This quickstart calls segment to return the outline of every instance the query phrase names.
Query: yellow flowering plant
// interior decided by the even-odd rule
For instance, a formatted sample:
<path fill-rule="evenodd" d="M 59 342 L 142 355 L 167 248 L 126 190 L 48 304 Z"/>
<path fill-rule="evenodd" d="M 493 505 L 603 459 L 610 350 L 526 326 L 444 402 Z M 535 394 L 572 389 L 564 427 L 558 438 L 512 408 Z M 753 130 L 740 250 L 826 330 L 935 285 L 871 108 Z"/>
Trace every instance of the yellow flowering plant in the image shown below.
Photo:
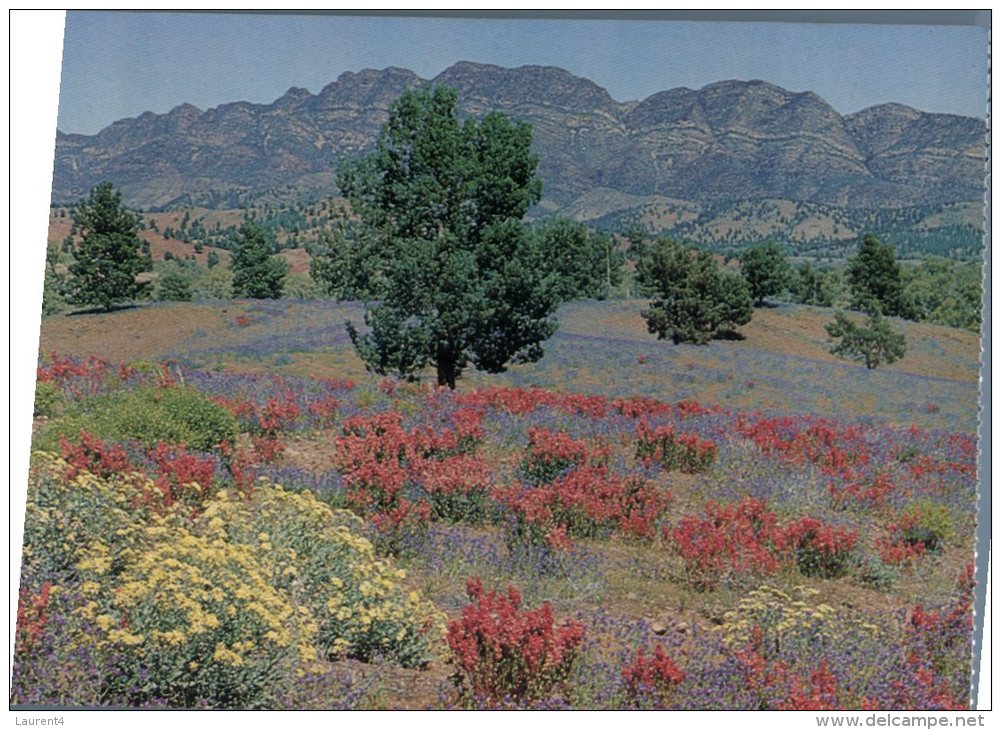
<path fill-rule="evenodd" d="M 148 487 L 140 475 L 115 473 L 101 478 L 83 470 L 69 470 L 64 460 L 48 454 L 36 454 L 29 493 L 24 555 L 26 574 L 49 576 L 77 597 L 71 619 L 80 629 L 71 640 L 93 655 L 103 669 L 95 679 L 95 694 L 133 704 L 162 701 L 175 706 L 270 707 L 275 691 L 311 671 L 322 671 L 323 660 L 351 657 L 367 660 L 379 657 L 407 666 L 421 666 L 443 647 L 444 617 L 419 592 L 408 589 L 404 572 L 377 557 L 372 544 L 357 533 L 362 523 L 350 512 L 334 510 L 307 493 L 290 492 L 262 480 L 249 495 L 221 490 L 196 517 L 182 510 L 147 511 L 136 498 Z"/>
<path fill-rule="evenodd" d="M 225 492 L 208 504 L 198 523 L 206 534 L 221 537 L 251 549 L 274 583 L 294 601 L 309 608 L 319 624 L 319 648 L 330 658 L 349 656 L 367 661 L 378 655 L 406 666 L 421 666 L 443 646 L 444 618 L 419 592 L 407 589 L 404 571 L 395 569 L 390 562 L 377 558 L 373 544 L 356 533 L 362 522 L 350 512 L 333 509 L 308 493 L 293 492 L 261 481 L 248 501 Z"/>
<path fill-rule="evenodd" d="M 144 516 L 133 506 L 144 487 L 144 477 L 136 474 L 120 474 L 112 478 L 103 479 L 83 470 L 72 470 L 67 462 L 52 454 L 39 452 L 33 455 L 26 505 L 23 558 L 26 570 L 55 578 L 68 578 L 76 574 L 80 560 L 87 560 L 91 570 L 103 573 L 119 569 L 128 551 L 138 543 L 136 530 Z"/>
<path fill-rule="evenodd" d="M 787 591 L 772 586 L 764 585 L 752 591 L 742 598 L 736 608 L 724 614 L 722 623 L 718 628 L 723 634 L 723 642 L 732 649 L 741 649 L 758 640 L 778 653 L 785 646 L 800 642 L 816 647 L 843 639 L 847 635 L 858 631 L 873 636 L 885 629 L 869 622 L 862 616 L 849 616 L 840 614 L 830 605 L 816 601 L 819 590 L 806 586 L 796 586 Z"/>
<path fill-rule="evenodd" d="M 188 707 L 200 701 L 215 707 L 254 707 L 265 703 L 267 691 L 316 660 L 316 625 L 309 611 L 296 606 L 270 582 L 268 574 L 252 552 L 224 540 L 205 537 L 176 526 L 146 526 L 143 532 L 147 547 L 121 573 L 108 580 L 101 574 L 86 577 L 101 587 L 85 611 L 101 632 L 97 650 L 119 656 L 117 683 L 141 686 L 140 694 Z M 135 694 L 136 687 L 121 687 L 116 693 Z"/>

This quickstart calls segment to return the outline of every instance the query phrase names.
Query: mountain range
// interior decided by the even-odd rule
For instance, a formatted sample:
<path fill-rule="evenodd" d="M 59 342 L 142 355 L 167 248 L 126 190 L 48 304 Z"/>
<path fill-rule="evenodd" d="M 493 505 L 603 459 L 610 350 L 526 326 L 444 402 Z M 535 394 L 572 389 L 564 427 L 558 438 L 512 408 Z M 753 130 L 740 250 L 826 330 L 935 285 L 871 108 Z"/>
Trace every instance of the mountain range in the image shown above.
<path fill-rule="evenodd" d="M 458 89 L 461 115 L 475 116 L 494 109 L 531 123 L 544 191 L 537 213 L 559 212 L 590 220 L 658 202 L 676 206 L 714 206 L 745 200 L 781 199 L 837 207 L 872 209 L 984 201 L 986 125 L 983 119 L 919 111 L 899 104 L 883 104 L 844 116 L 813 92 L 793 92 L 760 80 L 726 80 L 697 89 L 679 88 L 662 91 L 641 101 L 617 102 L 599 85 L 558 68 L 527 65 L 513 69 L 461 61 L 429 81 L 401 68 L 347 72 L 315 94 L 293 87 L 270 105 L 236 101 L 205 110 L 184 103 L 165 114 L 148 113 L 115 122 L 94 135 L 57 133 L 52 202 L 73 203 L 103 179 L 115 182 L 128 204 L 151 211 L 179 206 L 240 207 L 265 197 L 317 197 L 335 194 L 336 161 L 357 156 L 372 148 L 393 101 L 406 89 L 441 83 Z"/>

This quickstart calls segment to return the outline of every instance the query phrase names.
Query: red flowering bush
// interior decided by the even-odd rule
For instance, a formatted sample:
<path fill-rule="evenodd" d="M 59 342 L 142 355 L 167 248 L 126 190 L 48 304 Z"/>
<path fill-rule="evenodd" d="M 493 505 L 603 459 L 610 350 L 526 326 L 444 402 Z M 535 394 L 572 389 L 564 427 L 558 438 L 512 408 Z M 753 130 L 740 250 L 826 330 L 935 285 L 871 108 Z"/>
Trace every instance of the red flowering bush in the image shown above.
<path fill-rule="evenodd" d="M 944 676 L 961 676 L 969 658 L 971 634 L 973 629 L 973 604 L 974 596 L 973 563 L 969 562 L 960 576 L 955 594 L 949 604 L 939 609 L 927 609 L 921 605 L 915 606 L 905 631 L 905 644 L 912 664 L 926 666 L 934 673 Z"/>
<path fill-rule="evenodd" d="M 775 513 L 768 510 L 763 500 L 748 497 L 740 502 L 731 504 L 720 504 L 712 500 L 705 505 L 704 516 L 686 515 L 675 528 L 665 528 L 664 534 L 685 563 L 686 576 L 689 583 L 698 590 L 711 590 L 728 575 L 748 573 L 758 575 L 772 574 L 778 571 L 787 555 L 784 538 Z"/>
<path fill-rule="evenodd" d="M 553 695 L 569 680 L 583 640 L 584 630 L 582 623 L 570 621 L 557 625 L 549 602 L 534 610 L 522 609 L 520 593 L 511 585 L 506 594 L 485 590 L 479 577 L 467 580 L 467 593 L 470 603 L 463 608 L 461 617 L 449 622 L 447 640 L 455 673 L 454 678 L 463 696 L 474 704 L 495 707 L 509 703 L 528 704 Z"/>
<path fill-rule="evenodd" d="M 101 439 L 81 429 L 78 443 L 72 443 L 64 436 L 60 438 L 60 448 L 62 457 L 71 467 L 67 475 L 68 479 L 74 479 L 79 471 L 87 471 L 101 478 L 106 478 L 124 472 L 135 471 L 124 449 L 119 445 L 105 444 Z"/>
<path fill-rule="evenodd" d="M 892 536 L 888 538 L 877 538 L 876 543 L 877 550 L 884 564 L 894 566 L 909 566 L 926 553 L 922 543 L 913 544 L 902 541 Z"/>
<path fill-rule="evenodd" d="M 768 659 L 761 653 L 761 633 L 759 627 L 755 627 L 754 637 L 746 649 L 736 652 L 746 689 L 757 699 L 757 710 L 830 710 L 841 709 L 838 703 L 838 680 L 829 670 L 825 660 L 805 678 L 792 669 L 784 660 Z"/>
<path fill-rule="evenodd" d="M 700 404 L 696 401 L 688 399 L 684 400 L 678 402 L 675 407 L 678 413 L 683 417 L 689 417 L 723 412 L 719 406 L 712 406 L 708 407 Z"/>
<path fill-rule="evenodd" d="M 648 465 L 657 464 L 668 470 L 679 470 L 686 473 L 697 473 L 707 470 L 716 459 L 717 451 L 716 445 L 712 440 L 702 439 L 695 434 L 677 433 L 672 425 L 651 427 L 645 419 L 640 421 L 637 431 L 636 457 Z"/>
<path fill-rule="evenodd" d="M 432 517 L 437 520 L 451 522 L 480 523 L 487 517 L 489 488 L 491 483 L 491 470 L 483 460 L 473 456 L 457 455 L 447 457 L 440 461 L 431 459 L 423 461 L 418 468 L 418 479 L 429 499 Z"/>
<path fill-rule="evenodd" d="M 643 647 L 639 648 L 635 657 L 622 668 L 622 675 L 627 695 L 635 706 L 662 709 L 669 706 L 676 689 L 685 679 L 685 672 L 680 670 L 663 648 L 662 644 L 658 642 L 652 658 L 646 657 Z"/>
<path fill-rule="evenodd" d="M 49 364 L 43 364 L 36 369 L 36 378 L 39 383 L 50 383 L 59 388 L 66 397 L 78 398 L 99 393 L 117 376 L 119 380 L 125 380 L 131 374 L 127 371 L 114 371 L 109 362 L 92 355 L 80 360 L 67 356 L 61 356 L 54 352 L 47 358 Z"/>
<path fill-rule="evenodd" d="M 143 487 L 141 501 L 144 506 L 159 512 L 179 502 L 197 509 L 211 494 L 215 479 L 216 461 L 212 457 L 189 454 L 183 444 L 176 446 L 161 442 L 145 453 L 155 466 L 155 474 L 151 474 L 152 488 Z M 65 478 L 72 479 L 82 470 L 104 479 L 134 474 L 140 481 L 147 476 L 146 470 L 133 464 L 121 445 L 107 444 L 85 431 L 81 431 L 79 443 L 71 443 L 64 436 L 60 441 L 62 458 L 70 465 Z"/>
<path fill-rule="evenodd" d="M 17 649 L 19 653 L 27 651 L 39 642 L 45 629 L 52 586 L 51 582 L 45 582 L 38 595 L 33 596 L 23 587 L 20 592 L 17 611 L 16 636 Z"/>
<path fill-rule="evenodd" d="M 644 538 L 654 537 L 656 521 L 663 515 L 671 496 L 669 492 L 642 478 L 622 478 L 610 473 L 606 465 L 588 466 L 573 469 L 550 483 L 535 487 L 516 485 L 494 489 L 491 496 L 509 510 L 514 520 L 514 536 L 516 540 L 560 550 L 572 548 L 571 538 L 605 537 L 614 530 Z"/>
<path fill-rule="evenodd" d="M 948 681 L 929 667 L 914 660 L 910 674 L 902 679 L 895 679 L 890 681 L 891 691 L 881 702 L 867 697 L 861 699 L 861 709 L 870 711 L 889 710 L 929 711 L 934 710 L 961 711 L 970 709 L 970 702 L 961 698 L 949 685 Z"/>
<path fill-rule="evenodd" d="M 301 415 L 301 410 L 291 393 L 285 393 L 282 398 L 276 397 L 270 398 L 260 407 L 248 400 L 235 399 L 217 395 L 211 400 L 224 408 L 239 421 L 243 428 L 252 434 L 253 454 L 260 463 L 274 463 L 280 460 L 286 447 L 280 438 L 280 434 L 290 429 Z M 312 404 L 309 408 L 310 414 L 326 420 L 332 419 L 337 407 L 337 401 L 331 398 Z"/>
<path fill-rule="evenodd" d="M 330 395 L 313 402 L 306 407 L 306 412 L 322 426 L 331 426 L 340 406 L 340 402 L 331 396 Z"/>
<path fill-rule="evenodd" d="M 260 434 L 267 437 L 276 438 L 279 432 L 286 430 L 291 427 L 301 414 L 301 410 L 295 402 L 291 394 L 285 394 L 284 398 L 273 397 L 268 400 L 259 412 L 257 420 L 257 429 Z"/>
<path fill-rule="evenodd" d="M 454 398 L 459 404 L 507 411 L 514 415 L 524 415 L 535 411 L 540 408 L 552 408 L 568 415 L 581 415 L 596 418 L 602 418 L 609 412 L 608 400 L 601 396 L 568 394 L 537 388 L 488 387 L 458 395 Z"/>
<path fill-rule="evenodd" d="M 450 414 L 451 426 L 450 431 L 455 434 L 456 443 L 454 449 L 460 453 L 469 453 L 475 450 L 480 444 L 484 436 L 482 426 L 484 412 L 482 408 L 472 407 L 457 408 Z"/>
<path fill-rule="evenodd" d="M 155 484 L 160 493 L 163 504 L 168 507 L 178 501 L 197 509 L 212 495 L 215 478 L 216 461 L 210 457 L 201 457 L 187 453 L 184 445 L 174 446 L 161 442 L 148 453 L 149 458 L 155 463 L 158 473 Z"/>
<path fill-rule="evenodd" d="M 348 503 L 363 514 L 392 510 L 397 507 L 408 477 L 407 465 L 410 437 L 402 426 L 402 417 L 396 413 L 388 412 L 371 416 L 360 416 L 345 420 L 342 434 L 336 441 L 335 463 L 343 475 Z"/>
<path fill-rule="evenodd" d="M 738 417 L 738 431 L 757 445 L 764 453 L 777 455 L 784 461 L 794 464 L 812 463 L 818 465 L 823 473 L 843 481 L 851 481 L 857 478 L 856 468 L 867 464 L 870 458 L 870 449 L 861 426 L 846 426 L 823 419 L 793 418 L 755 418 L 751 420 L 744 417 Z"/>
<path fill-rule="evenodd" d="M 408 534 L 424 528 L 431 517 L 453 521 L 463 520 L 480 521 L 486 514 L 486 495 L 490 479 L 489 469 L 474 457 L 463 455 L 465 450 L 473 448 L 482 436 L 479 412 L 469 409 L 461 409 L 452 414 L 451 426 L 437 430 L 427 425 L 407 430 L 399 413 L 391 412 L 346 419 L 342 426 L 342 435 L 336 439 L 334 460 L 344 479 L 347 502 L 361 514 L 370 516 L 381 535 L 380 542 L 396 553 Z M 406 496 L 407 487 L 423 489 L 428 499 L 415 500 Z"/>
<path fill-rule="evenodd" d="M 830 482 L 827 489 L 833 507 L 839 509 L 852 506 L 867 509 L 878 508 L 884 506 L 889 495 L 896 490 L 896 486 L 888 474 L 881 472 L 868 479 L 854 478 L 841 482 Z"/>
<path fill-rule="evenodd" d="M 647 416 L 670 414 L 673 409 L 671 405 L 645 396 L 633 396 L 633 397 L 615 400 L 612 404 L 613 408 L 624 416 L 632 418 L 637 418 Z"/>
<path fill-rule="evenodd" d="M 564 432 L 556 432 L 541 428 L 531 428 L 529 432 L 529 443 L 528 450 L 522 464 L 523 472 L 530 483 L 536 486 L 550 482 L 560 475 L 575 467 L 583 466 L 589 459 L 589 448 L 585 442 L 574 439 Z"/>
<path fill-rule="evenodd" d="M 848 570 L 858 539 L 858 531 L 829 525 L 813 517 L 805 516 L 785 526 L 783 533 L 783 543 L 792 549 L 799 570 L 805 575 L 827 578 L 835 578 L 844 575 Z"/>
<path fill-rule="evenodd" d="M 266 464 L 276 463 L 280 461 L 285 450 L 285 445 L 283 441 L 277 437 L 264 435 L 252 437 L 253 454 L 256 461 Z"/>
<path fill-rule="evenodd" d="M 906 657 L 906 670 L 903 676 L 890 680 L 891 692 L 878 700 L 863 697 L 862 710 L 969 710 L 969 676 L 970 644 L 973 628 L 973 565 L 971 561 L 960 575 L 955 594 L 947 605 L 937 609 L 927 609 L 921 605 L 915 606 L 905 627 L 903 647 Z"/>
<path fill-rule="evenodd" d="M 550 404 L 552 394 L 548 391 L 537 389 L 489 387 L 457 395 L 454 399 L 461 404 L 503 410 L 515 415 L 523 415 L 533 412 L 536 408 Z"/>
<path fill-rule="evenodd" d="M 928 544 L 938 545 L 933 539 L 928 538 L 925 530 L 921 529 L 919 514 L 913 511 L 906 511 L 901 515 L 888 521 L 885 526 L 886 536 L 877 538 L 876 546 L 881 558 L 886 565 L 905 566 L 912 564 L 929 550 Z"/>
<path fill-rule="evenodd" d="M 212 397 L 211 400 L 228 411 L 232 415 L 245 427 L 249 430 L 257 423 L 257 408 L 255 404 L 247 400 L 243 400 L 216 395 Z"/>

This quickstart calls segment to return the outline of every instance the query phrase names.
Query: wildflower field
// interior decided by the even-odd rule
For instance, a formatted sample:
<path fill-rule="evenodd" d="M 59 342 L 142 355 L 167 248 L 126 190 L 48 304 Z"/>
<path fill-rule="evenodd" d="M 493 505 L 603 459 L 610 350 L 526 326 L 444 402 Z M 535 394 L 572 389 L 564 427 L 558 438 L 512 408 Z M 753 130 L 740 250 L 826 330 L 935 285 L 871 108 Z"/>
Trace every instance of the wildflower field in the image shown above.
<path fill-rule="evenodd" d="M 472 375 L 453 391 L 368 376 L 353 355 L 342 324 L 360 310 L 323 301 L 165 306 L 43 321 L 11 704 L 342 709 L 397 708 L 696 709 L 960 709 L 969 707 L 976 486 L 976 336 L 914 324 L 912 359 L 872 373 L 827 356 L 807 308 L 783 308 L 756 318 L 745 341 L 682 348 L 652 340 L 627 302 L 569 304 L 541 362 L 500 376 Z"/>

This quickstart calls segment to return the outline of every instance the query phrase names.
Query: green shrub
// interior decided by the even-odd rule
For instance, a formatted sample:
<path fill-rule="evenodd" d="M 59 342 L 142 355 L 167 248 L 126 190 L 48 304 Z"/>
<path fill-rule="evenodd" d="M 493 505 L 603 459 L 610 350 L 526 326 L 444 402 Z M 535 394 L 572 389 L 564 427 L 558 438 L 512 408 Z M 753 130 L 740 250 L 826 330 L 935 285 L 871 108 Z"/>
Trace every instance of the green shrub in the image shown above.
<path fill-rule="evenodd" d="M 161 301 L 191 301 L 193 297 L 192 278 L 191 276 L 179 270 L 167 271 L 159 280 L 155 298 Z"/>
<path fill-rule="evenodd" d="M 131 361 L 127 363 L 128 367 L 140 375 L 152 376 L 156 376 L 161 374 L 163 370 L 163 365 L 157 361 L 151 360 L 140 359 Z"/>
<path fill-rule="evenodd" d="M 315 299 L 322 298 L 323 294 L 322 288 L 306 273 L 290 272 L 286 278 L 284 290 L 284 296 L 289 298 L 304 299 Z"/>
<path fill-rule="evenodd" d="M 167 387 L 145 386 L 134 391 L 103 396 L 81 403 L 74 412 L 54 422 L 36 439 L 36 448 L 44 450 L 57 450 L 61 436 L 74 441 L 82 429 L 105 441 L 137 440 L 149 449 L 161 441 L 173 444 L 184 444 L 187 448 L 198 451 L 210 451 L 224 441 L 233 442 L 239 432 L 238 422 L 229 412 L 196 390 L 181 386 Z"/>
<path fill-rule="evenodd" d="M 829 338 L 830 352 L 838 356 L 863 361 L 868 369 L 873 369 L 884 362 L 890 364 L 902 358 L 906 352 L 906 340 L 904 335 L 893 330 L 882 316 L 877 312 L 869 315 L 864 325 L 854 322 L 841 312 L 836 312 L 834 321 L 825 326 Z"/>
<path fill-rule="evenodd" d="M 38 382 L 35 389 L 33 415 L 38 416 L 51 417 L 55 415 L 63 400 L 63 396 L 55 383 L 51 382 Z"/>
<path fill-rule="evenodd" d="M 913 503 L 905 510 L 901 521 L 902 529 L 902 535 L 904 542 L 914 545 L 922 543 L 927 551 L 934 551 L 940 548 L 954 536 L 952 515 L 947 507 L 927 499 L 923 499 Z"/>
<path fill-rule="evenodd" d="M 889 591 L 900 575 L 899 568 L 887 564 L 877 557 L 867 557 L 859 562 L 856 570 L 858 579 L 862 584 L 880 591 Z"/>

